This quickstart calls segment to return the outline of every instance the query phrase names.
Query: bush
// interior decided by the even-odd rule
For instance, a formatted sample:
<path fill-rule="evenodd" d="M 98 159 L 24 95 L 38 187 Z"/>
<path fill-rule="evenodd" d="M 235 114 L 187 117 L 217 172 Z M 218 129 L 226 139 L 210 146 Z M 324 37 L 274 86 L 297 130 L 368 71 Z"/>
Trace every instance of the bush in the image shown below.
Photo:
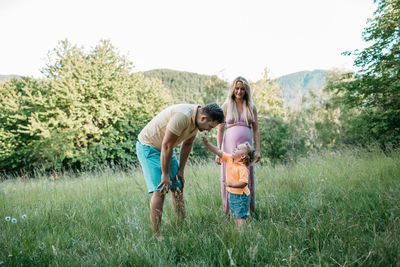
<path fill-rule="evenodd" d="M 136 163 L 135 142 L 142 127 L 158 112 L 169 103 L 169 96 L 165 94 L 159 81 L 145 79 L 141 74 L 131 74 L 132 64 L 126 58 L 119 55 L 108 41 L 103 41 L 90 52 L 86 52 L 64 40 L 50 58 L 48 66 L 43 70 L 46 79 L 40 80 L 25 78 L 8 82 L 0 86 L 0 150 L 0 168 L 7 171 L 24 170 L 29 171 L 35 168 L 47 170 L 55 170 L 64 168 L 83 169 L 110 163 L 125 165 Z"/>
<path fill-rule="evenodd" d="M 264 163 L 269 161 L 273 163 L 290 161 L 306 153 L 307 147 L 306 148 L 307 141 L 307 137 L 304 132 L 299 130 L 296 126 L 289 123 L 279 118 L 271 117 L 259 117 L 258 121 L 260 134 L 261 138 L 260 143 L 262 154 L 261 162 Z"/>

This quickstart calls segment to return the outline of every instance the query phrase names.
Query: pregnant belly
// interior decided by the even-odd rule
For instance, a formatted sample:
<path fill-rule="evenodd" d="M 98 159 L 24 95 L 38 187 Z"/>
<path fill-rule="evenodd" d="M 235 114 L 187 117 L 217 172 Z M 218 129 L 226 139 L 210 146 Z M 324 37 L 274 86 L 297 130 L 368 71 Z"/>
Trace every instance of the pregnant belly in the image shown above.
<path fill-rule="evenodd" d="M 233 149 L 237 147 L 237 145 L 238 145 L 247 141 L 251 144 L 252 144 L 252 134 L 251 129 L 245 126 L 234 126 L 229 128 L 228 128 L 225 133 L 223 143 L 223 151 L 228 153 L 232 153 Z"/>

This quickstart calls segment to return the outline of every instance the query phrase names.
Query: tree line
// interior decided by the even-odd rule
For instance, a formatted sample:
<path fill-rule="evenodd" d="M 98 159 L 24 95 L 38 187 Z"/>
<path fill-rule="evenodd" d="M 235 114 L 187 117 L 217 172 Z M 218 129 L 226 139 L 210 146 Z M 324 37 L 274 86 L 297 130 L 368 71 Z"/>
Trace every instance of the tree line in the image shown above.
<path fill-rule="evenodd" d="M 47 64 L 42 70 L 43 78 L 38 79 L 27 77 L 0 82 L 0 171 L 15 171 L 85 169 L 111 164 L 126 166 L 138 163 L 134 145 L 138 134 L 144 125 L 163 108 L 174 103 L 193 103 L 204 104 L 212 102 L 223 103 L 230 85 L 216 76 L 194 75 L 184 73 L 177 76 L 167 70 L 150 73 L 133 73 L 133 64 L 108 41 L 103 40 L 89 51 L 63 40 L 49 55 Z M 377 144 L 383 148 L 398 147 L 400 140 L 400 50 L 399 46 L 400 0 L 379 0 L 377 9 L 364 32 L 364 39 L 372 44 L 362 51 L 349 52 L 358 56 L 354 64 L 362 69 L 357 73 L 348 73 L 338 70 L 332 70 L 327 74 L 325 87 L 317 93 L 311 91 L 309 97 L 303 100 L 301 109 L 292 110 L 283 105 L 283 93 L 276 80 L 270 78 L 266 70 L 263 79 L 250 83 L 258 110 L 261 141 L 262 162 L 290 161 L 305 155 L 310 151 L 324 149 L 334 149 L 343 145 L 362 145 Z M 191 159 L 206 159 L 212 157 L 200 141 L 195 140 Z M 216 132 L 211 135 L 215 142 Z"/>

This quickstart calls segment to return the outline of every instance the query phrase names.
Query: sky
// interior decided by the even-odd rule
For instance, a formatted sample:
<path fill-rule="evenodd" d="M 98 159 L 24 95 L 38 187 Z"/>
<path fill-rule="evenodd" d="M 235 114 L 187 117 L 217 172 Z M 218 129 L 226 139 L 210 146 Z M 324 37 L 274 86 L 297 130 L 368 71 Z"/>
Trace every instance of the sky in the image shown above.
<path fill-rule="evenodd" d="M 74 45 L 82 46 L 88 51 L 104 39 L 109 40 L 122 55 L 126 55 L 133 63 L 135 72 L 164 68 L 210 75 L 217 75 L 228 82 L 240 75 L 254 81 L 262 79 L 265 67 L 269 70 L 270 77 L 275 78 L 298 71 L 335 68 L 353 70 L 354 57 L 344 56 L 342 52 L 365 48 L 367 44 L 362 40 L 362 34 L 367 24 L 367 19 L 372 17 L 376 7 L 372 0 L 174 0 L 0 0 L 0 23 L 1 27 L 0 54 L 0 74 L 5 75 L 14 74 L 35 77 L 42 77 L 40 70 L 46 66 L 47 53 L 55 48 L 61 40 L 67 39 Z"/>

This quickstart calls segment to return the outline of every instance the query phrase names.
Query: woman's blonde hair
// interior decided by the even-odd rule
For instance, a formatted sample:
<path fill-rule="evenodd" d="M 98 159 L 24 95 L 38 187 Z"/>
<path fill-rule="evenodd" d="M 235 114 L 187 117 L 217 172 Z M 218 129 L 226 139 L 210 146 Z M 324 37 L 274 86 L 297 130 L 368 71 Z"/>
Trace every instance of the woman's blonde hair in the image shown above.
<path fill-rule="evenodd" d="M 250 86 L 247 80 L 243 77 L 239 76 L 239 77 L 235 78 L 228 93 L 227 99 L 226 99 L 225 103 L 227 104 L 227 108 L 226 121 L 227 121 L 233 118 L 234 122 L 235 123 L 239 121 L 239 115 L 236 107 L 234 91 L 237 83 L 242 82 L 245 88 L 245 94 L 243 98 L 244 100 L 244 109 L 243 111 L 246 124 L 249 125 L 249 120 L 254 122 L 254 116 L 253 112 L 254 104 L 252 99 L 252 95 Z"/>

